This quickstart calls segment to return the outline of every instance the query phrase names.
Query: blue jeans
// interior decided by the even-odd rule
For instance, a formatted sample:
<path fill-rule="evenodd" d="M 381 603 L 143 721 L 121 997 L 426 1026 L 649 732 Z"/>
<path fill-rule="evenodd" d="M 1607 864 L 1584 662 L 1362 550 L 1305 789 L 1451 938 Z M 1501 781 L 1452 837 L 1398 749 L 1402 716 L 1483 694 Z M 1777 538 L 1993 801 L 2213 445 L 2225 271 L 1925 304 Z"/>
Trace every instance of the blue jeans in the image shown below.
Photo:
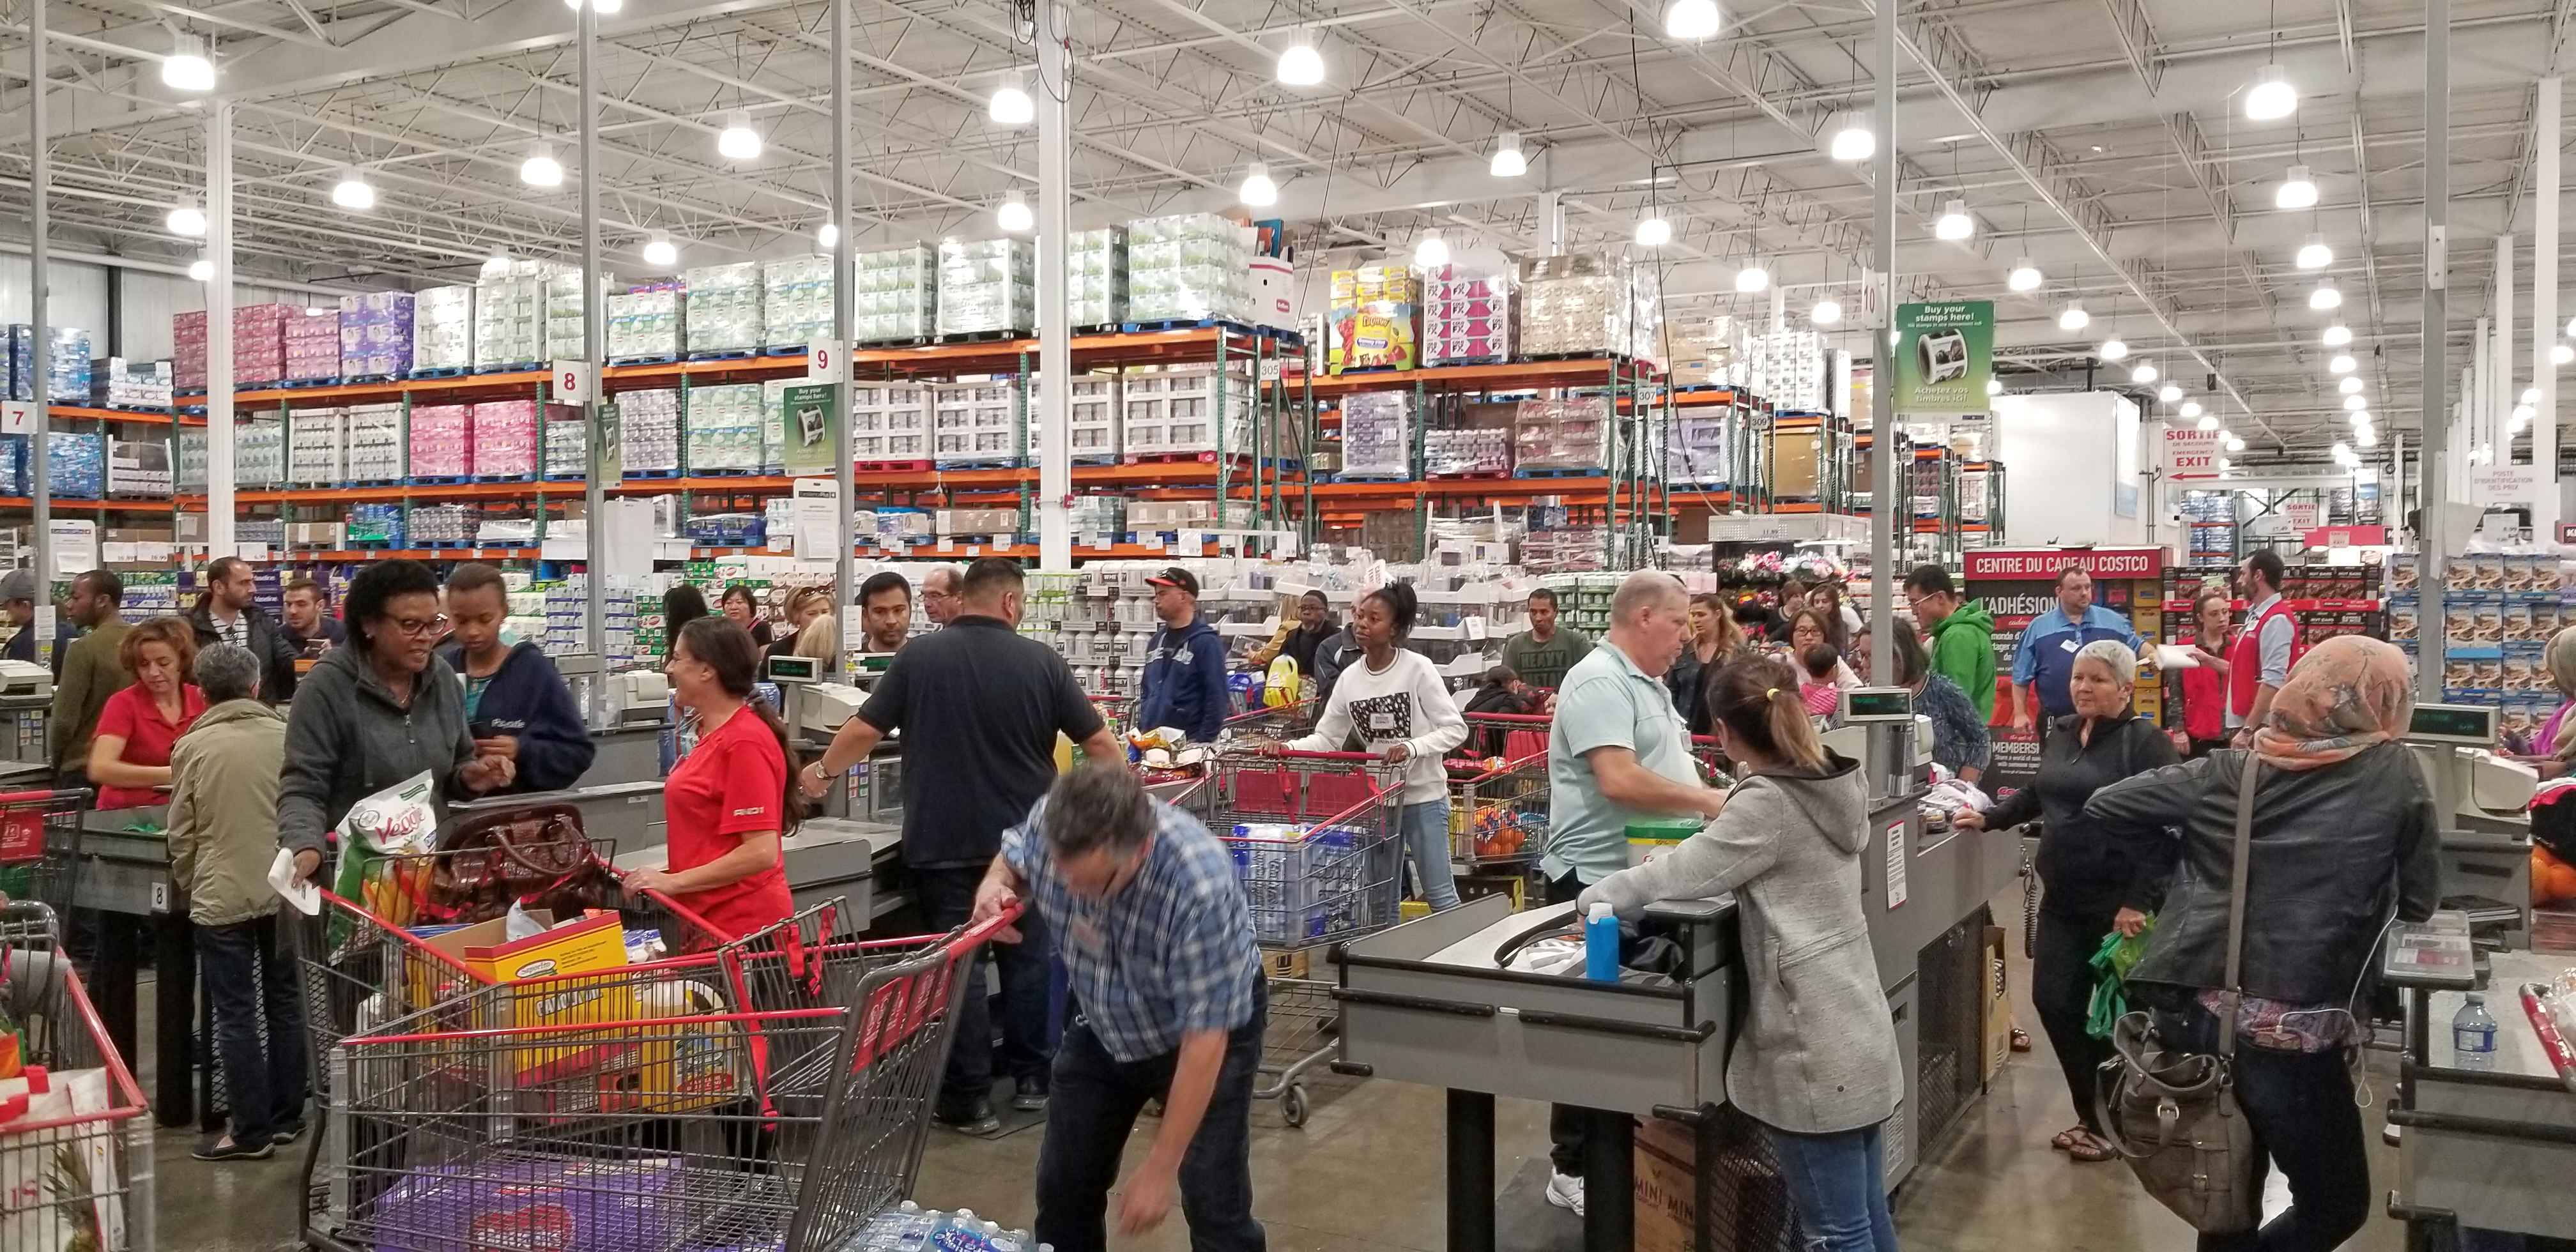
<path fill-rule="evenodd" d="M 1460 902 L 1452 872 L 1449 800 L 1445 797 L 1439 800 L 1401 805 L 1399 819 L 1401 832 L 1421 880 L 1424 898 L 1435 911 L 1456 907 Z"/>
<path fill-rule="evenodd" d="M 2198 1236 L 2199 1252 L 2331 1252 L 2364 1226 L 2373 1207 L 2365 1128 L 2355 1099 L 2346 1049 L 2309 1054 L 2255 1046 L 2240 1038 L 2234 1052 L 2234 1091 L 2261 1153 L 2253 1185 L 2260 1189 L 2265 1172 L 2278 1167 L 2288 1184 L 2292 1205 L 2254 1232 Z M 2194 1005 L 2186 1014 L 2157 1013 L 2157 1026 L 2179 1045 L 2205 1052 L 2216 1049 L 2217 1018 Z"/>
<path fill-rule="evenodd" d="M 1032 910 L 1017 923 L 1023 937 L 1017 944 L 992 943 L 979 953 L 967 972 L 968 994 L 963 997 L 938 1102 L 939 1109 L 962 1120 L 975 1102 L 988 1096 L 997 1067 L 1012 1080 L 1046 1077 L 1053 1045 L 1049 1036 L 1050 940 L 1042 921 Z M 980 867 L 917 868 L 909 871 L 924 924 L 933 932 L 944 932 L 964 924 L 971 918 L 974 894 L 986 871 Z M 997 964 L 1001 987 L 1002 1044 L 997 1059 L 982 972 L 986 959 Z"/>
<path fill-rule="evenodd" d="M 1764 1126 L 1798 1219 L 1803 1248 L 1809 1252 L 1898 1252 L 1899 1246 L 1886 1202 L 1880 1126 L 1823 1134 L 1798 1133 Z"/>
<path fill-rule="evenodd" d="M 1050 1104 L 1036 1180 L 1035 1239 L 1062 1252 L 1104 1252 L 1108 1192 L 1119 1176 L 1123 1149 L 1146 1101 L 1166 1098 L 1177 1066 L 1178 1049 L 1134 1063 L 1117 1061 L 1106 1050 L 1076 1007 L 1055 1057 Z M 1232 1032 L 1206 1111 L 1179 1167 L 1177 1185 L 1193 1252 L 1264 1252 L 1265 1230 L 1252 1215 L 1252 1183 L 1249 1165 L 1249 1111 L 1266 1021 L 1266 989 L 1261 989 L 1250 1021 Z"/>
<path fill-rule="evenodd" d="M 264 1142 L 284 1124 L 300 1121 L 307 1094 L 306 1036 L 293 964 L 280 944 L 274 915 L 229 925 L 197 927 L 196 944 L 213 1019 L 216 1049 L 227 1087 L 233 1140 L 243 1145 Z"/>

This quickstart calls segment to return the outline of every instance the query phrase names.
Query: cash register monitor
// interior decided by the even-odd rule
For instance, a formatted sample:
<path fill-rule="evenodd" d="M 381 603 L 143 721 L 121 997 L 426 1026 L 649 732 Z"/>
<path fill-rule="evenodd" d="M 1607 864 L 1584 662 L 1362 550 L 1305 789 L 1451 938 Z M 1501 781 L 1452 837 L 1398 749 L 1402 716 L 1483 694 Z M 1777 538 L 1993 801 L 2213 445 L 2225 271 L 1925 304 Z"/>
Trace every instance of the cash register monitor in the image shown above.
<path fill-rule="evenodd" d="M 2414 708 L 2406 739 L 2418 742 L 2445 743 L 2491 749 L 2496 743 L 2496 711 L 2490 707 L 2438 704 L 2418 704 Z"/>
<path fill-rule="evenodd" d="M 765 676 L 770 682 L 787 683 L 815 683 L 821 681 L 823 661 L 818 658 L 783 655 L 768 658 L 765 664 Z"/>
<path fill-rule="evenodd" d="M 1843 692 L 1843 718 L 1844 723 L 1910 721 L 1914 716 L 1911 693 L 1903 688 L 1855 688 Z"/>

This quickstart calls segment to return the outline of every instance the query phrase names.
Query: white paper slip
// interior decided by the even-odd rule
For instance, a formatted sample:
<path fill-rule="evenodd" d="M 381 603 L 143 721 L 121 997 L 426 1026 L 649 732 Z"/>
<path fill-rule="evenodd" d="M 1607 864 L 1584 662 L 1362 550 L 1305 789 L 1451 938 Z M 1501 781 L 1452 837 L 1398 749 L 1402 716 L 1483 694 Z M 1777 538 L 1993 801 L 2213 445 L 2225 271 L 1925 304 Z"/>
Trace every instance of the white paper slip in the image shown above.
<path fill-rule="evenodd" d="M 2159 644 L 2154 646 L 2153 657 L 2154 663 L 2158 669 L 2199 668 L 2194 650 L 2173 645 Z"/>
<path fill-rule="evenodd" d="M 269 871 L 268 882 L 276 892 L 307 916 L 316 915 L 320 912 L 321 900 L 319 888 L 311 882 L 297 878 L 295 863 L 296 855 L 293 850 L 281 847 Z"/>

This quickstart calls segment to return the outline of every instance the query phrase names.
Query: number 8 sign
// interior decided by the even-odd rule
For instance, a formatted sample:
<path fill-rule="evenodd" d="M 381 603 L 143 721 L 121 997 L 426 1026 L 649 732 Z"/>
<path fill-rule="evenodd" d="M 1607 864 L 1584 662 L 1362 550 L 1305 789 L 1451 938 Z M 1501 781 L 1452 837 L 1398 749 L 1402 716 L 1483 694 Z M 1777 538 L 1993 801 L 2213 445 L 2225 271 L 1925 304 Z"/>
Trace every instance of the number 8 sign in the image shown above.
<path fill-rule="evenodd" d="M 552 402 L 571 406 L 587 404 L 598 399 L 596 367 L 587 362 L 566 360 L 553 362 L 551 372 Z"/>

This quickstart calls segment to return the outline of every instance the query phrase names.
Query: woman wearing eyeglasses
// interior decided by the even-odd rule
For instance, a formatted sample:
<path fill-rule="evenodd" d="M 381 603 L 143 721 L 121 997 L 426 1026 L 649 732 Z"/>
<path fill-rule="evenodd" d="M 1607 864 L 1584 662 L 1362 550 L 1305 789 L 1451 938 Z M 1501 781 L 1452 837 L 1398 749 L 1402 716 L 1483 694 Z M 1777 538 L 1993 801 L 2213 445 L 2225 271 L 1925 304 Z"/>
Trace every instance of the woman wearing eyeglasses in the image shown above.
<path fill-rule="evenodd" d="M 405 559 L 372 564 L 353 580 L 345 598 L 346 646 L 329 650 L 300 683 L 290 708 L 279 800 L 280 842 L 296 851 L 298 871 L 309 877 L 320 865 L 327 847 L 325 836 L 360 799 L 425 771 L 432 774 L 441 798 L 466 798 L 508 786 L 515 776 L 512 760 L 501 755 L 478 755 L 464 715 L 462 686 L 453 669 L 433 653 L 448 624 L 438 605 L 438 580 L 426 565 Z"/>

